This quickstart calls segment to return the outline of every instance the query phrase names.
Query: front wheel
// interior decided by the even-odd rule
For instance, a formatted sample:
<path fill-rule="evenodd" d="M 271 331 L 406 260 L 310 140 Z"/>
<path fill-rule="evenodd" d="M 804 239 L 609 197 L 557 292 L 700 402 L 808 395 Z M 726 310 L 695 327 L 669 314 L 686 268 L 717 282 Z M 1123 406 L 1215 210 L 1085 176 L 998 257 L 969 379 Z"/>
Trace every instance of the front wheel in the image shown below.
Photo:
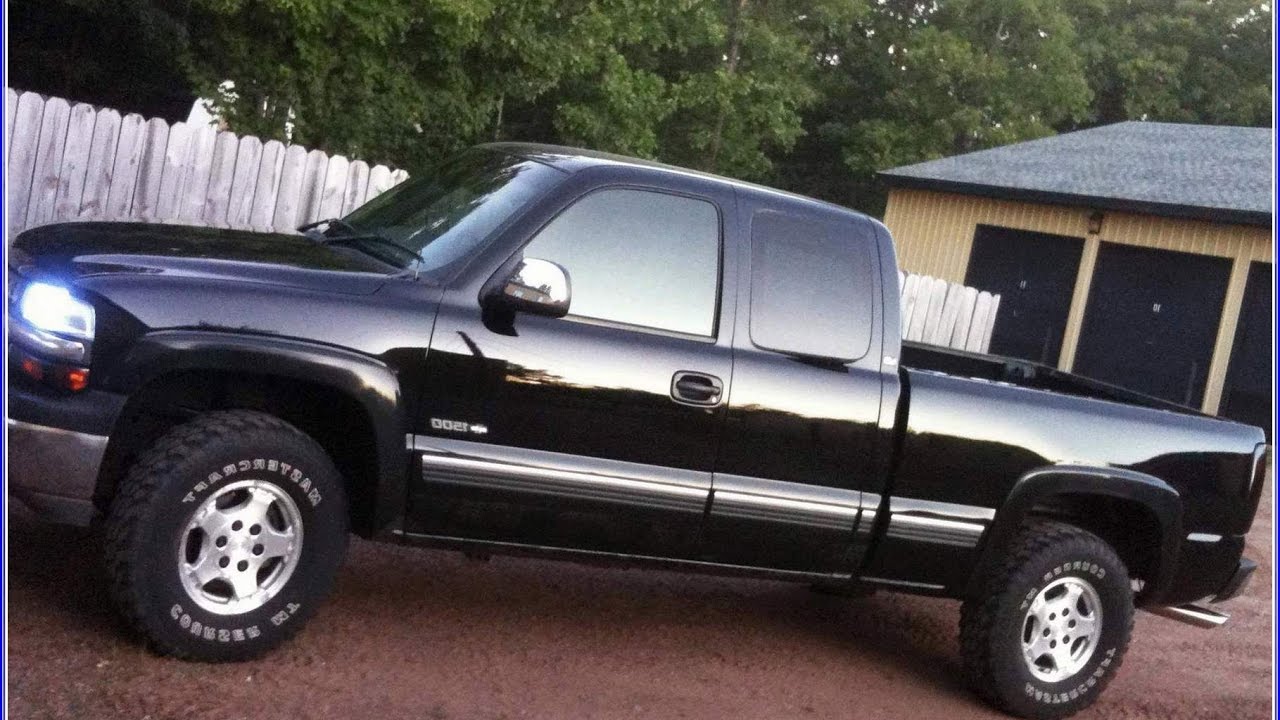
<path fill-rule="evenodd" d="M 1125 565 L 1105 541 L 1082 529 L 1054 521 L 1026 525 L 988 577 L 983 588 L 963 603 L 961 614 L 961 643 L 965 670 L 971 687 L 987 701 L 1013 715 L 1040 720 L 1050 720 L 1074 714 L 1093 703 L 1117 671 L 1128 646 L 1132 627 L 1133 603 L 1130 580 Z"/>
<path fill-rule="evenodd" d="M 201 661 L 228 661 L 255 657 L 278 645 L 299 629 L 330 589 L 347 544 L 347 507 L 341 479 L 331 460 L 315 441 L 284 421 L 260 412 L 236 410 L 208 413 L 172 430 L 141 455 L 119 487 L 106 519 L 106 563 L 114 602 L 130 624 L 160 653 Z"/>

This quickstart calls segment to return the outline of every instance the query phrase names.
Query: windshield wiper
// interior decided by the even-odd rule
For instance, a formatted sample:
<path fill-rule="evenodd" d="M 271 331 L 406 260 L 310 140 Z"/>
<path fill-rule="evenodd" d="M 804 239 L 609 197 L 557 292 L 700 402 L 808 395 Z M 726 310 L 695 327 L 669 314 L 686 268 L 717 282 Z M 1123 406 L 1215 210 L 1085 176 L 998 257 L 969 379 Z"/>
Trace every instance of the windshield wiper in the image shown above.
<path fill-rule="evenodd" d="M 305 233 L 307 231 L 325 225 L 341 229 L 348 233 L 353 235 L 359 232 L 356 228 L 346 221 L 339 218 L 327 218 L 304 224 L 298 227 L 296 231 Z"/>
<path fill-rule="evenodd" d="M 325 245 L 356 245 L 362 242 L 369 242 L 392 248 L 410 256 L 418 261 L 420 265 L 425 265 L 426 261 L 420 253 L 393 241 L 375 234 L 365 234 L 363 235 L 344 235 L 318 238 L 317 241 Z"/>
<path fill-rule="evenodd" d="M 414 276 L 416 280 L 421 267 L 427 263 L 420 253 L 377 234 L 363 233 L 349 223 L 339 218 L 328 218 L 299 226 L 298 230 L 324 245 L 350 245 L 357 246 L 362 242 L 369 242 L 389 247 L 408 255 L 417 260 L 418 264 L 414 269 Z M 309 231 L 326 224 L 331 228 L 335 228 L 344 232 L 344 234 L 331 236 L 324 233 L 310 234 Z"/>

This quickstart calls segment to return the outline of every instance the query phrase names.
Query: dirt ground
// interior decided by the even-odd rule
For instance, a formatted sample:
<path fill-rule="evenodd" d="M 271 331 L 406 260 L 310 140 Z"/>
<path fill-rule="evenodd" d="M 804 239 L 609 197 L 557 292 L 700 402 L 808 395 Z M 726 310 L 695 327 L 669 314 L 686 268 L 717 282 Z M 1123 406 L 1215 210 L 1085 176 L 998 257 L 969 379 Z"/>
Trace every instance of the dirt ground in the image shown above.
<path fill-rule="evenodd" d="M 229 666 L 192 664 L 153 656 L 123 634 L 102 593 L 93 534 L 17 521 L 9 534 L 8 712 L 18 718 L 216 719 L 255 718 L 772 718 L 998 718 L 963 689 L 957 653 L 957 603 L 884 594 L 857 601 L 813 594 L 802 586 L 497 558 L 485 564 L 448 553 L 354 542 L 333 598 L 298 637 L 264 660 Z M 1140 612 L 1130 653 L 1114 683 L 1085 717 L 1259 719 L 1270 716 L 1272 611 L 1271 501 L 1269 492 L 1249 539 L 1248 554 L 1263 565 L 1245 595 L 1225 606 L 1234 616 L 1225 627 L 1207 632 Z"/>

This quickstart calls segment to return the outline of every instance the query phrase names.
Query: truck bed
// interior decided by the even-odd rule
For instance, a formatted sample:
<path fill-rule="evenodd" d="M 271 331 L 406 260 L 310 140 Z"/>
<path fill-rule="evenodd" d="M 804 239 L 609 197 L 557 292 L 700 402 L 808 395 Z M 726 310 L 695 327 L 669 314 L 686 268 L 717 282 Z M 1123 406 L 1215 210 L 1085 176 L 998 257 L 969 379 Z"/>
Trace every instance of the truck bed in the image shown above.
<path fill-rule="evenodd" d="M 934 371 L 956 376 L 977 378 L 1059 393 L 1117 402 L 1131 405 L 1201 416 L 1202 412 L 1190 407 L 1063 371 L 1050 366 L 1021 359 L 969 352 L 904 340 L 902 349 L 901 366 L 915 370 Z"/>

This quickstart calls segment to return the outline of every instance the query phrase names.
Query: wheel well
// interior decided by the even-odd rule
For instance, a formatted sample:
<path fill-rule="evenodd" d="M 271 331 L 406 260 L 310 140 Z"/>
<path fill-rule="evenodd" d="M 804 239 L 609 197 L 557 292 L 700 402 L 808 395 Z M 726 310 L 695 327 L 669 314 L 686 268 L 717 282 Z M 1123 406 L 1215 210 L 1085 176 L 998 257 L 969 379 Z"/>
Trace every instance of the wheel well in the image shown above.
<path fill-rule="evenodd" d="M 1076 493 L 1063 493 L 1041 499 L 1029 511 L 1028 516 L 1054 519 L 1074 525 L 1097 535 L 1113 548 L 1129 570 L 1131 576 L 1144 586 L 1155 579 L 1156 574 L 1162 570 L 1159 566 L 1162 540 L 1162 526 L 1156 514 L 1148 507 L 1140 502 L 1107 495 Z"/>
<path fill-rule="evenodd" d="M 208 371 L 171 373 L 151 381 L 130 397 L 113 432 L 103 462 L 94 497 L 95 506 L 105 511 L 120 481 L 138 456 L 171 428 L 206 410 L 247 409 L 263 411 L 289 422 L 316 440 L 330 456 L 342 476 L 348 498 L 352 531 L 364 537 L 371 535 L 378 475 L 377 441 L 373 423 L 366 410 L 353 398 L 332 386 L 266 374 Z"/>

